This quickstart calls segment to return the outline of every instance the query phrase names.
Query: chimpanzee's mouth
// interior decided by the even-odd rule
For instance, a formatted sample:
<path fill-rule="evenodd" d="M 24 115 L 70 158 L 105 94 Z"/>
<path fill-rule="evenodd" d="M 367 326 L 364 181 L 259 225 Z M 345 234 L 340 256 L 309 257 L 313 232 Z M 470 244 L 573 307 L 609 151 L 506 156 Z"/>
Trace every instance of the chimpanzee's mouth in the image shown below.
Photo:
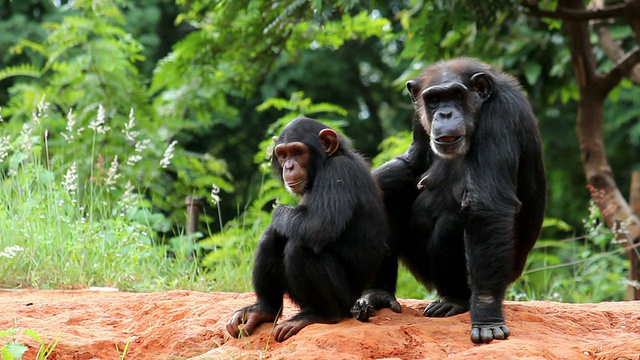
<path fill-rule="evenodd" d="M 457 143 L 462 140 L 463 136 L 441 136 L 443 137 L 439 137 L 434 140 L 436 144 L 441 145 L 452 145 Z"/>
<path fill-rule="evenodd" d="M 291 187 L 289 188 L 294 188 L 298 186 L 304 182 L 305 180 L 306 179 L 302 179 L 298 180 L 286 181 L 286 186 Z"/>

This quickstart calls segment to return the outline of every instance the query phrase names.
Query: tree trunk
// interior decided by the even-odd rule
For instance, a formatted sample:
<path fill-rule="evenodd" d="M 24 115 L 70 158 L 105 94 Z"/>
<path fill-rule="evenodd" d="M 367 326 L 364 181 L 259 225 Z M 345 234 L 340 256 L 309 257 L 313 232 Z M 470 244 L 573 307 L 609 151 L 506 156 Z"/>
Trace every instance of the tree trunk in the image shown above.
<path fill-rule="evenodd" d="M 603 75 L 597 74 L 593 52 L 589 39 L 589 32 L 587 20 L 566 20 L 567 34 L 574 69 L 579 87 L 580 99 L 578 106 L 576 130 L 580 148 L 583 166 L 587 182 L 592 198 L 598 206 L 606 224 L 615 235 L 617 242 L 623 246 L 628 257 L 633 265 L 637 268 L 638 256 L 635 248 L 640 240 L 640 221 L 622 195 L 614 179 L 613 172 L 607 161 L 603 136 L 604 102 L 610 90 L 620 81 L 610 73 Z M 559 5 L 565 8 L 583 10 L 585 2 L 581 0 L 560 0 Z M 631 268 L 629 278 L 632 282 L 640 280 L 639 273 Z M 634 290 L 634 298 L 640 299 L 640 294 Z"/>
<path fill-rule="evenodd" d="M 626 297 L 629 300 L 636 300 L 640 299 L 640 256 L 638 256 L 638 242 L 634 242 L 636 252 L 636 256 L 630 257 L 630 263 L 629 278 L 631 286 L 628 287 Z M 638 217 L 640 217 L 640 171 L 633 171 L 630 190 L 630 202 L 633 213 Z"/>

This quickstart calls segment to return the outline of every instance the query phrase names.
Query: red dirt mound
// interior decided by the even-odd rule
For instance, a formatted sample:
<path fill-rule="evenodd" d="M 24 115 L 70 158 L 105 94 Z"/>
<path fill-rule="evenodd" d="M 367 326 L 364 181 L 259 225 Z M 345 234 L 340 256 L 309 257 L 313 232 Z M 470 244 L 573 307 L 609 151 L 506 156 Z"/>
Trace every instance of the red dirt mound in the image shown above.
<path fill-rule="evenodd" d="M 0 331 L 10 328 L 33 329 L 48 342 L 60 340 L 49 359 L 118 359 L 125 344 L 129 344 L 125 359 L 439 359 L 447 358 L 484 359 L 581 359 L 640 360 L 640 301 L 592 304 L 569 304 L 550 302 L 505 302 L 505 317 L 513 335 L 507 340 L 477 346 L 469 340 L 470 321 L 469 313 L 442 319 L 425 318 L 421 314 L 428 301 L 400 300 L 403 307 L 402 315 L 381 309 L 367 324 L 349 319 L 334 325 L 311 325 L 292 338 L 282 343 L 275 342 L 270 336 L 270 324 L 263 324 L 252 336 L 232 340 L 225 330 L 225 324 L 235 310 L 254 301 L 253 294 L 217 293 L 203 293 L 188 291 L 143 294 L 135 293 L 76 291 L 0 291 Z M 37 345 L 31 338 L 21 335 L 17 340 L 31 347 L 23 359 L 34 359 Z M 286 318 L 298 310 L 287 301 L 284 312 Z M 2 338 L 0 345 L 12 339 Z"/>

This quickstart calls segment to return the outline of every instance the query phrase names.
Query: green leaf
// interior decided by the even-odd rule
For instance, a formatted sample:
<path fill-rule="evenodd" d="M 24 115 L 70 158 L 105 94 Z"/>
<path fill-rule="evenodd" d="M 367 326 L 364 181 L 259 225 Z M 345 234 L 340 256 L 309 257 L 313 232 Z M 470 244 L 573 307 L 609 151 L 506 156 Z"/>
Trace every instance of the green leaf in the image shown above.
<path fill-rule="evenodd" d="M 9 328 L 9 329 L 1 331 L 0 332 L 0 337 L 9 336 L 13 336 L 16 332 L 19 329 L 15 328 Z"/>
<path fill-rule="evenodd" d="M 22 331 L 23 333 L 24 334 L 32 338 L 37 341 L 37 342 L 42 343 L 42 341 L 39 335 L 34 330 L 30 329 L 26 329 Z"/>
<path fill-rule="evenodd" d="M 524 74 L 527 80 L 527 81 L 530 85 L 534 85 L 537 81 L 541 73 L 542 68 L 540 64 L 531 62 L 525 62 L 524 65 Z"/>
<path fill-rule="evenodd" d="M 47 55 L 48 52 L 46 47 L 41 44 L 35 43 L 37 42 L 30 41 L 26 39 L 20 39 L 19 41 L 20 45 L 17 46 L 27 47 L 41 54 L 46 55 Z"/>
<path fill-rule="evenodd" d="M 338 114 L 342 116 L 347 116 L 347 110 L 337 105 L 332 104 L 328 103 L 320 103 L 318 104 L 310 105 L 307 109 L 307 114 L 312 114 L 324 112 L 330 113 L 334 113 Z"/>
<path fill-rule="evenodd" d="M 563 231 L 570 231 L 573 229 L 572 226 L 565 222 L 560 219 L 554 218 L 545 218 L 543 222 L 543 227 L 546 228 L 551 227 L 555 227 Z"/>
<path fill-rule="evenodd" d="M 15 357 L 11 352 L 8 346 L 10 344 L 7 344 L 0 349 L 1 359 L 4 360 L 14 360 L 15 358 Z"/>
<path fill-rule="evenodd" d="M 46 186 L 49 186 L 55 183 L 55 174 L 52 172 L 48 170 L 40 169 L 38 172 L 38 179 L 40 183 Z"/>
<path fill-rule="evenodd" d="M 41 75 L 40 70 L 35 66 L 31 64 L 26 63 L 15 66 L 11 66 L 4 69 L 0 71 L 0 81 L 10 77 L 19 76 L 27 76 L 35 78 L 39 78 Z"/>
<path fill-rule="evenodd" d="M 460 40 L 462 36 L 461 33 L 453 30 L 449 30 L 443 39 L 440 43 L 440 46 L 444 48 L 448 48 L 453 46 Z"/>
<path fill-rule="evenodd" d="M 7 343 L 2 349 L 2 360 L 21 359 L 24 354 L 28 349 L 28 347 L 22 344 L 14 343 Z M 6 353 L 5 351 L 6 348 Z"/>

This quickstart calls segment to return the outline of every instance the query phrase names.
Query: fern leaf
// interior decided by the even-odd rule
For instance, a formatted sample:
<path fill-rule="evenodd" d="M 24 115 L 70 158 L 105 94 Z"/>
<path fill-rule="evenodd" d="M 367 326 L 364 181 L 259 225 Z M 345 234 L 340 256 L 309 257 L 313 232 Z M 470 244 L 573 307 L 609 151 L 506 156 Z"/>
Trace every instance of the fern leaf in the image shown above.
<path fill-rule="evenodd" d="M 318 104 L 314 104 L 308 107 L 307 112 L 308 114 L 312 114 L 325 112 L 330 113 L 335 113 L 342 116 L 347 116 L 347 110 L 337 105 L 332 104 L 328 103 L 320 103 Z"/>
<path fill-rule="evenodd" d="M 41 75 L 40 69 L 35 66 L 31 64 L 20 64 L 20 65 L 8 67 L 0 71 L 0 81 L 10 77 L 19 76 L 29 76 L 35 78 L 39 78 Z"/>

